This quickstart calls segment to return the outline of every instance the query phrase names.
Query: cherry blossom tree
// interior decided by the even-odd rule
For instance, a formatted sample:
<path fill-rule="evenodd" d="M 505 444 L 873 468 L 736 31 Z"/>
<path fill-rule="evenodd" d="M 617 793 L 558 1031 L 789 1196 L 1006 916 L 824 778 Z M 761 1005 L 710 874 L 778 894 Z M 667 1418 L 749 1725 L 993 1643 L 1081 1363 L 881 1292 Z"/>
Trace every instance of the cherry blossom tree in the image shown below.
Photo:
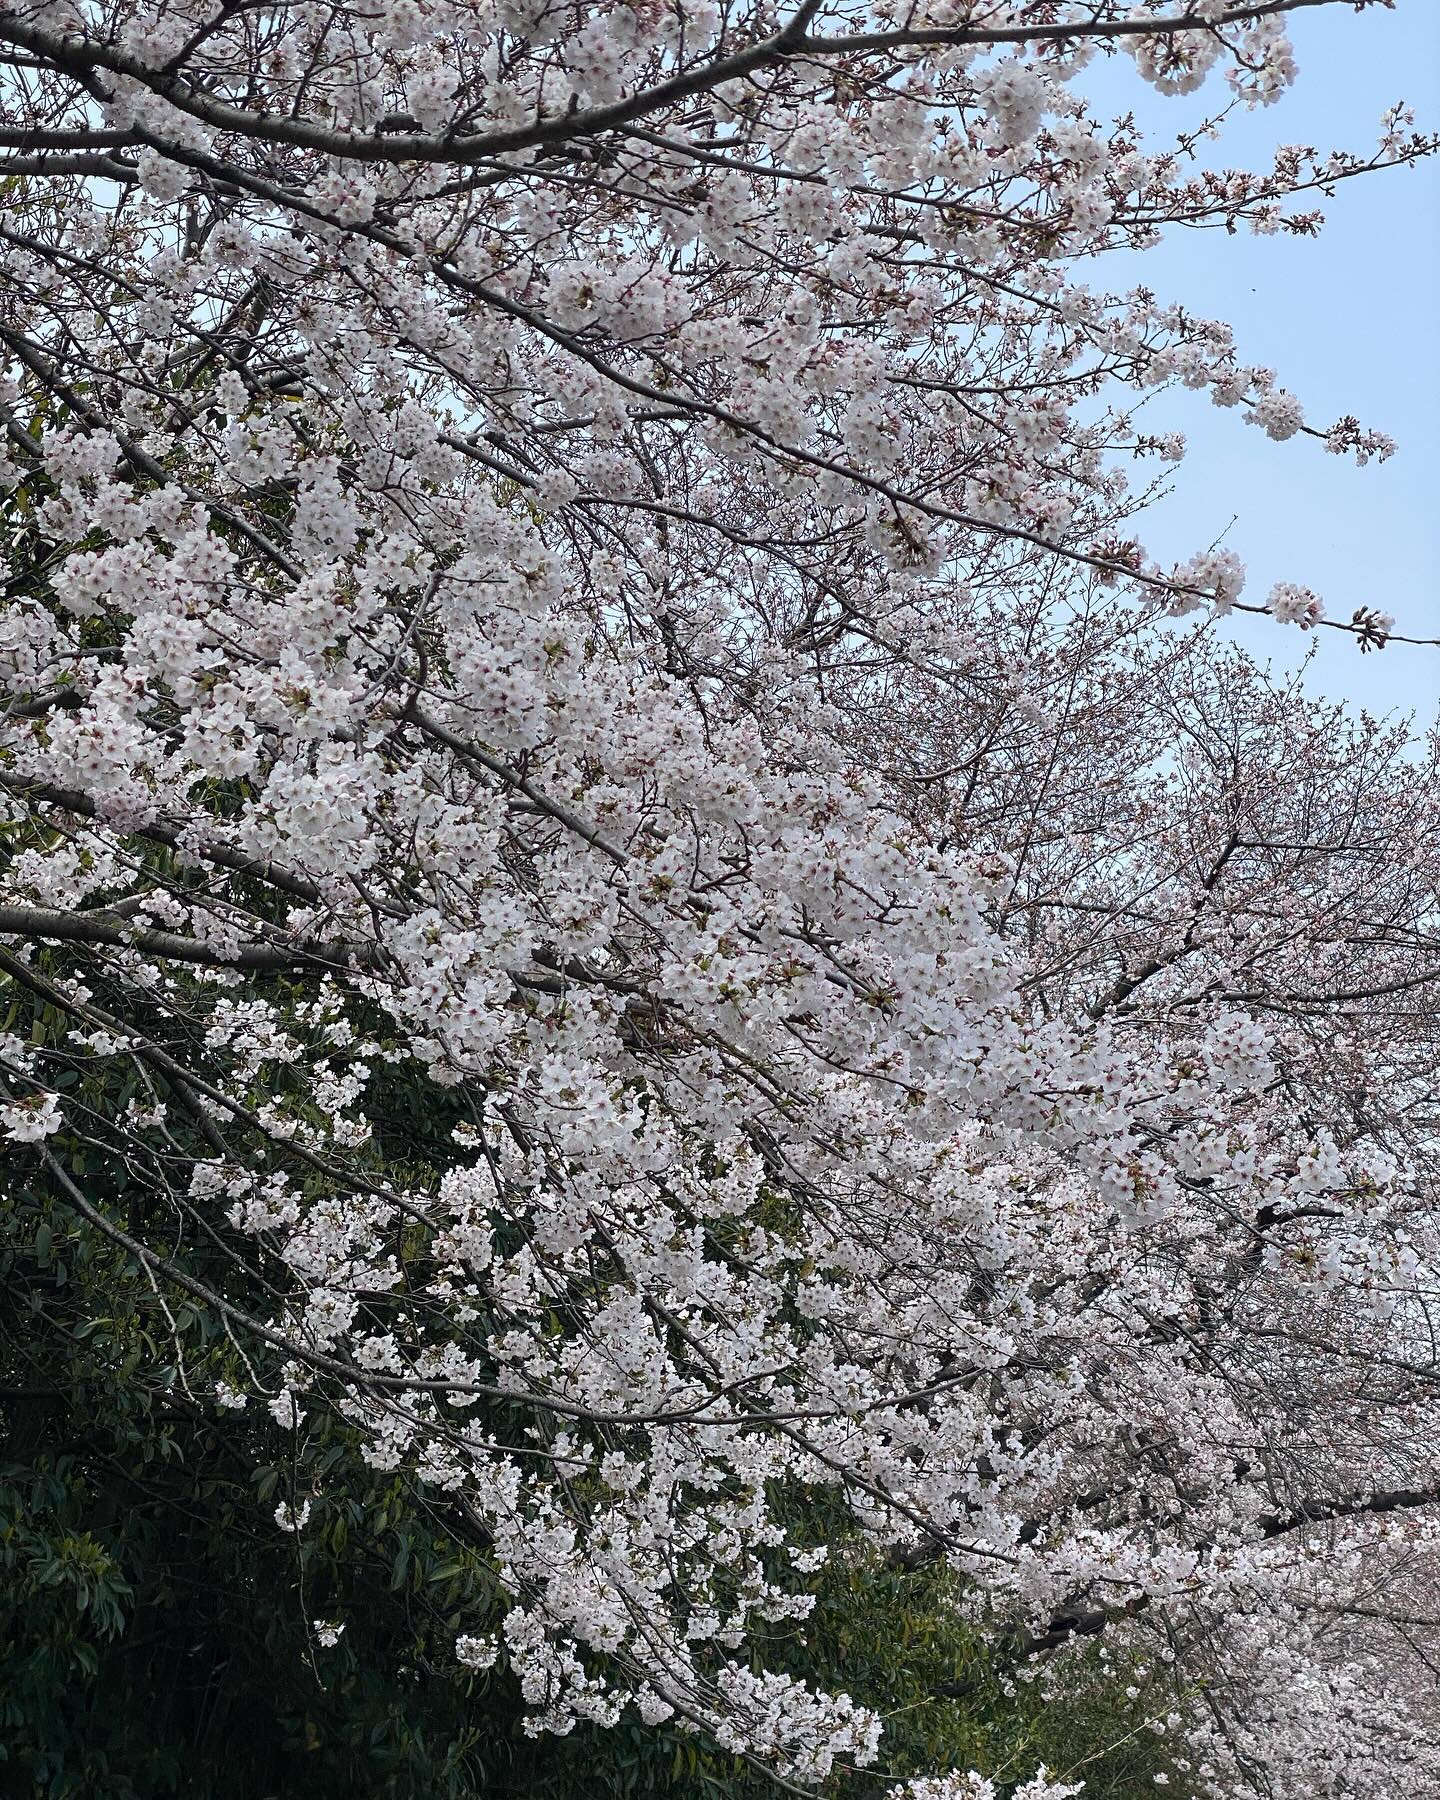
<path fill-rule="evenodd" d="M 1224 549 L 1163 566 L 1143 547 L 1143 508 L 1184 444 L 1145 431 L 1145 396 L 1179 383 L 1280 441 L 1306 435 L 1363 464 L 1393 447 L 1354 417 L 1315 426 L 1275 372 L 1245 364 L 1228 328 L 1144 291 L 1106 292 L 1092 265 L 1174 228 L 1313 232 L 1316 196 L 1437 147 L 1398 106 L 1365 154 L 1285 146 L 1261 173 L 1207 172 L 1201 135 L 1161 149 L 1086 103 L 1086 65 L 1120 55 L 1161 95 L 1215 87 L 1217 111 L 1273 101 L 1295 76 L 1285 14 L 1332 0 L 944 0 L 760 4 L 401 0 L 382 5 L 6 2 L 0 296 L 9 578 L 0 626 L 6 828 L 0 964 L 13 1005 L 0 1054 L 9 1152 L 143 1267 L 158 1294 L 224 1322 L 216 1348 L 178 1359 L 188 1394 L 214 1408 L 268 1410 L 279 1435 L 342 1419 L 369 1459 L 459 1507 L 507 1599 L 499 1628 L 460 1633 L 458 1662 L 514 1678 L 538 1734 L 635 1715 L 700 1733 L 795 1789 L 842 1777 L 935 1800 L 992 1794 L 985 1774 L 893 1768 L 872 1706 L 774 1666 L 766 1642 L 802 1629 L 827 1557 L 952 1573 L 956 1624 L 989 1632 L 1021 1680 L 1060 1681 L 1075 1639 L 1165 1678 L 1175 1783 L 1212 1795 L 1440 1793 L 1440 1740 L 1384 1678 L 1440 1496 L 1433 1336 L 1437 745 L 1312 702 L 1223 647 L 1234 609 L 1384 647 L 1396 621 L 1284 583 L 1257 600 Z M 396 1092 L 419 1081 L 431 1098 L 413 1143 L 386 1122 Z M 275 1529 L 316 1530 L 326 1494 L 279 1495 Z M 143 1199 L 118 1209 L 86 1188 L 98 1157 Z M 1018 1794 L 1060 1800 L 1084 1772 L 1039 1773 Z M 215 1265 L 201 1281 L 177 1250 L 204 1239 Z M 824 1502 L 825 1542 L 792 1524 Z"/>

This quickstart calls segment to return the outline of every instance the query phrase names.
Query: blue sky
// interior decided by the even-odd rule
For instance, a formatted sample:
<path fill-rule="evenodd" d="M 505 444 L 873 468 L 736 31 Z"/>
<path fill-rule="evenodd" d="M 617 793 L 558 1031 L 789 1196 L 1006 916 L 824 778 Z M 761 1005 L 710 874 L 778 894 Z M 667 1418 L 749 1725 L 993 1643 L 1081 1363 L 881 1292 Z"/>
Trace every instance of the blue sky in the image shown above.
<path fill-rule="evenodd" d="M 1347 617 L 1362 603 L 1390 613 L 1413 636 L 1440 635 L 1440 158 L 1414 168 L 1383 171 L 1340 185 L 1318 240 L 1181 231 L 1143 257 L 1107 258 L 1099 285 L 1112 288 L 1140 279 L 1160 296 L 1234 324 L 1242 359 L 1276 368 L 1282 384 L 1304 400 L 1308 422 L 1323 426 L 1350 412 L 1398 440 L 1392 460 L 1359 468 L 1306 438 L 1278 444 L 1195 393 L 1163 394 L 1146 410 L 1158 429 L 1182 429 L 1190 445 L 1171 496 L 1158 506 L 1147 527 L 1147 545 L 1160 556 L 1186 556 L 1222 534 L 1250 567 L 1246 600 L 1262 599 L 1275 579 L 1297 580 L 1323 595 L 1330 615 Z M 1278 143 L 1370 151 L 1385 107 L 1400 99 L 1415 107 L 1419 129 L 1440 130 L 1440 0 L 1397 0 L 1393 11 L 1321 7 L 1289 20 L 1301 75 L 1277 105 L 1234 117 L 1205 157 L 1211 167 L 1267 167 Z M 1382 713 L 1412 712 L 1428 723 L 1440 710 L 1440 650 L 1393 645 L 1367 656 L 1340 633 L 1320 631 L 1307 686 Z M 1080 83 L 1108 109 L 1132 109 L 1155 137 L 1170 136 L 1212 110 L 1224 90 L 1217 75 L 1198 96 L 1166 102 L 1138 80 L 1127 57 L 1088 70 Z M 1240 619 L 1233 630 L 1254 654 L 1282 666 L 1297 666 L 1310 643 L 1297 629 Z"/>

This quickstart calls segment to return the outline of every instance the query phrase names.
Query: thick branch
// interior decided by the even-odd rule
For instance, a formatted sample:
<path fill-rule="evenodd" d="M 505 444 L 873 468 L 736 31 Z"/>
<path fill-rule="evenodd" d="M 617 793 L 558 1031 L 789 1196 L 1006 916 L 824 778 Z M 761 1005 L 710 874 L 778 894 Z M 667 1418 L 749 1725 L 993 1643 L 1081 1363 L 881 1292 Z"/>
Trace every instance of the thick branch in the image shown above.
<path fill-rule="evenodd" d="M 247 945 L 233 952 L 223 952 L 195 939 L 159 929 L 138 929 L 113 915 L 68 913 L 35 906 L 0 905 L 0 936 L 5 936 L 127 948 L 170 961 L 261 971 L 275 971 L 319 963 L 340 968 L 377 967 L 382 959 L 377 945 L 316 942 L 301 942 L 291 945 Z"/>
<path fill-rule="evenodd" d="M 276 113 L 260 113 L 222 101 L 179 75 L 156 70 L 143 59 L 118 47 L 64 33 L 24 18 L 0 17 L 0 39 L 50 62 L 78 79 L 102 71 L 131 79 L 212 129 L 349 159 L 380 163 L 428 162 L 466 166 L 511 153 L 597 136 L 793 57 L 820 58 L 843 57 L 869 50 L 963 46 L 998 47 L 1040 43 L 1164 36 L 1196 29 L 1198 21 L 1188 8 L 1168 17 L 1149 19 L 1123 18 L 1084 24 L 1042 24 L 987 28 L 962 25 L 886 31 L 831 38 L 805 35 L 821 0 L 807 0 L 780 31 L 729 55 L 715 58 L 612 104 L 540 120 L 526 126 L 468 136 L 396 131 L 348 132 Z M 1256 4 L 1234 6 L 1209 23 L 1212 28 L 1320 5 L 1338 4 L 1341 0 L 1261 0 Z"/>

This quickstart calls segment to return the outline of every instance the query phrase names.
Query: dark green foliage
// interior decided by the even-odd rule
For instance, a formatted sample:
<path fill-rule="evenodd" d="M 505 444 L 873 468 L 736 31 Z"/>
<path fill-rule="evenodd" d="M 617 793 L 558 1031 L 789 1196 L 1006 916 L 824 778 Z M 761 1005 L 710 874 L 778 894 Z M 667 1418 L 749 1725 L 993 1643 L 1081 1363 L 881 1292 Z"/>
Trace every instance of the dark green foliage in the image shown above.
<path fill-rule="evenodd" d="M 172 1326 L 142 1270 L 38 1186 L 11 1179 L 0 1202 L 4 1439 L 0 1492 L 0 1791 L 62 1800 L 240 1800 L 390 1797 L 722 1795 L 740 1800 L 774 1791 L 761 1775 L 679 1733 L 650 1731 L 631 1715 L 615 1730 L 533 1741 L 520 1731 L 518 1698 L 504 1673 L 468 1677 L 454 1665 L 453 1636 L 493 1624 L 495 1589 L 484 1550 L 442 1498 L 362 1465 L 341 1422 L 322 1414 L 298 1433 L 283 1432 L 262 1412 L 218 1413 L 189 1401 L 173 1359 Z M 766 1649 L 780 1666 L 834 1680 L 889 1714 L 887 1769 L 976 1768 L 1021 1779 L 1042 1760 L 1061 1770 L 1127 1736 L 1129 1740 L 1084 1769 L 1095 1796 L 1151 1793 L 1157 1745 L 1109 1680 L 1050 1704 L 1025 1683 L 1009 1699 L 976 1633 L 956 1622 L 936 1574 L 889 1572 L 841 1543 L 813 1620 Z M 233 1354 L 222 1330 L 196 1308 L 171 1300 L 170 1311 L 191 1375 Z M 299 1538 L 274 1525 L 275 1505 L 315 1493 L 310 1525 Z M 325 1649 L 310 1628 L 317 1618 L 346 1621 L 339 1645 Z M 812 1538 L 841 1522 L 810 1506 L 796 1532 Z M 951 1681 L 967 1688 L 960 1700 L 931 1697 Z"/>
<path fill-rule="evenodd" d="M 449 1649 L 458 1620 L 481 1617 L 489 1588 L 481 1558 L 449 1535 L 445 1519 L 358 1463 L 342 1429 L 327 1419 L 299 1434 L 283 1433 L 264 1415 L 215 1414 L 190 1402 L 166 1353 L 171 1327 L 141 1270 L 32 1190 L 11 1188 L 0 1205 L 0 1267 L 7 1327 L 3 1347 L 5 1441 L 0 1470 L 0 1742 L 9 1761 L 0 1778 L 17 1793 L 141 1800 L 179 1792 L 256 1800 L 266 1794 L 460 1794 L 477 1791 L 465 1755 L 475 1737 Z M 225 1339 L 196 1308 L 170 1305 L 192 1378 Z M 279 1530 L 272 1517 L 278 1500 L 322 1480 L 329 1499 L 303 1539 Z M 329 1651 L 314 1641 L 311 1619 L 345 1618 L 346 1638 Z"/>

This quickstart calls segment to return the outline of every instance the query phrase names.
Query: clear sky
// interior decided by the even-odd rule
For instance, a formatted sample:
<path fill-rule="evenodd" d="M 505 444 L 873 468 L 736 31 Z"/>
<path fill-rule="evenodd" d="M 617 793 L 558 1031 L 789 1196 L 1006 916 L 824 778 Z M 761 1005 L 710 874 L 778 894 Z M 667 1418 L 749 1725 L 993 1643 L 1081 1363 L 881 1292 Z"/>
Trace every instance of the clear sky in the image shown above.
<path fill-rule="evenodd" d="M 1305 402 L 1307 422 L 1325 427 L 1349 412 L 1398 440 L 1397 455 L 1361 469 L 1308 438 L 1278 443 L 1193 392 L 1161 396 L 1146 410 L 1156 429 L 1181 429 L 1191 446 L 1174 488 L 1145 528 L 1147 545 L 1160 556 L 1186 556 L 1221 535 L 1249 566 L 1246 600 L 1262 599 L 1275 579 L 1295 579 L 1321 593 L 1332 616 L 1348 617 L 1362 603 L 1395 615 L 1398 631 L 1440 636 L 1440 157 L 1414 168 L 1382 171 L 1340 185 L 1319 239 L 1183 231 L 1144 256 L 1105 259 L 1096 283 L 1109 289 L 1136 280 L 1196 311 L 1233 323 L 1242 360 L 1276 368 L 1281 383 Z M 1371 151 L 1385 107 L 1401 99 L 1414 107 L 1419 129 L 1440 130 L 1440 0 L 1394 0 L 1394 10 L 1323 7 L 1289 19 L 1301 77 L 1279 104 L 1232 118 L 1204 159 L 1210 167 L 1268 167 L 1276 144 Z M 1340 633 L 1320 631 L 1308 686 L 1380 712 L 1413 712 L 1426 723 L 1440 711 L 1440 650 L 1393 645 L 1367 656 Z M 1080 83 L 1109 109 L 1133 109 L 1146 128 L 1168 137 L 1211 111 L 1224 90 L 1217 74 L 1197 97 L 1165 101 L 1138 80 L 1127 57 L 1086 71 Z M 1234 630 L 1252 652 L 1277 664 L 1298 664 L 1310 640 L 1294 628 L 1242 619 Z"/>

